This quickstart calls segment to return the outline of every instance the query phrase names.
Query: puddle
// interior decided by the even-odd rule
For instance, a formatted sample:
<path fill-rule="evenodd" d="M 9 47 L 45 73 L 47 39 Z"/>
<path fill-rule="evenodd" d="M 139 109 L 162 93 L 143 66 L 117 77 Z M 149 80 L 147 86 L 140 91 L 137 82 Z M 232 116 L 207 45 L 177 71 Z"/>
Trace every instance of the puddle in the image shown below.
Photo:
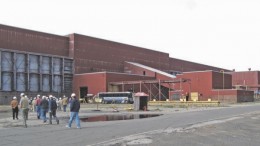
<path fill-rule="evenodd" d="M 83 122 L 90 122 L 105 121 L 109 121 L 124 120 L 140 119 L 147 118 L 149 118 L 163 115 L 161 114 L 128 114 L 126 115 L 106 115 L 94 116 L 85 118 L 81 118 L 79 119 Z"/>
<path fill-rule="evenodd" d="M 7 110 L 0 110 L 0 113 L 7 113 L 9 111 Z"/>

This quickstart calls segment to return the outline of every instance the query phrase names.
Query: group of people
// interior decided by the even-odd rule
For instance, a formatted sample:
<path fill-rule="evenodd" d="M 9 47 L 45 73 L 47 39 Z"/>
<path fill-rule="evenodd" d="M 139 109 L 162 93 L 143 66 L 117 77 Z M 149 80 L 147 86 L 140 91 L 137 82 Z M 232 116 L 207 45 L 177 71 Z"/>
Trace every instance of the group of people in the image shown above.
<path fill-rule="evenodd" d="M 59 98 L 53 97 L 56 102 L 57 106 L 57 110 L 61 111 L 62 109 L 65 113 L 66 111 L 67 105 L 68 105 L 70 100 L 72 99 L 70 98 L 69 98 L 64 95 L 62 99 L 61 97 Z M 30 100 L 29 98 L 30 110 L 36 112 L 34 111 L 38 111 L 39 113 L 39 108 L 36 107 L 39 106 L 40 102 L 43 97 L 46 97 L 48 101 L 50 98 L 51 97 L 44 96 L 40 97 L 40 95 L 36 95 L 38 96 L 33 98 L 31 96 Z M 39 120 L 39 117 L 38 118 Z"/>
<path fill-rule="evenodd" d="M 24 125 L 27 129 L 27 125 L 26 120 L 28 119 L 29 103 L 28 97 L 27 99 L 24 93 L 21 93 L 20 97 L 21 96 L 20 102 L 18 103 L 17 97 L 13 97 L 13 101 L 12 99 L 11 104 L 13 115 L 13 120 L 15 120 L 15 117 L 18 121 L 19 117 L 18 119 L 19 106 L 22 112 L 23 117 L 23 121 Z"/>
<path fill-rule="evenodd" d="M 28 113 L 30 109 L 33 111 L 37 112 L 37 117 L 38 119 L 42 119 L 45 124 L 47 120 L 46 114 L 49 112 L 49 124 L 52 124 L 52 117 L 56 120 L 57 124 L 59 124 L 59 120 L 56 114 L 57 109 L 61 110 L 61 106 L 63 107 L 63 111 L 66 112 L 67 105 L 69 105 L 70 109 L 70 119 L 67 126 L 66 127 L 70 128 L 73 121 L 74 121 L 75 119 L 77 128 L 81 128 L 78 114 L 80 107 L 80 103 L 76 97 L 76 94 L 74 93 L 71 94 L 71 98 L 69 98 L 65 96 L 63 98 L 59 98 L 59 99 L 51 95 L 47 96 L 43 96 L 37 95 L 38 96 L 33 99 L 29 99 L 24 93 L 21 93 L 20 96 L 21 98 L 19 103 L 17 97 L 13 97 L 13 101 L 12 99 L 11 104 L 13 115 L 13 120 L 17 119 L 18 121 L 18 113 L 20 108 L 22 112 L 24 126 L 27 127 L 26 119 L 27 121 L 28 119 Z"/>

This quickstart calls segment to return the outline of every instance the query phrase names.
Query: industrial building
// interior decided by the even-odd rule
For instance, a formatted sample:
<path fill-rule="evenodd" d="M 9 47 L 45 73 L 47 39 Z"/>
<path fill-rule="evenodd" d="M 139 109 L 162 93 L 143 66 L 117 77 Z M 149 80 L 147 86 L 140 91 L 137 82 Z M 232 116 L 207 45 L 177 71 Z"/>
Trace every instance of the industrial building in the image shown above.
<path fill-rule="evenodd" d="M 255 97 L 255 99 L 259 100 L 260 96 L 260 72 L 258 71 L 251 71 L 251 68 L 249 71 L 233 72 L 231 72 L 232 76 L 232 84 L 233 88 L 238 89 L 250 90 L 254 91 Z"/>
<path fill-rule="evenodd" d="M 125 91 L 129 90 L 149 93 L 151 99 L 164 100 L 173 98 L 178 90 L 182 92 L 179 96 L 184 93 L 189 92 L 196 92 L 204 97 L 197 98 L 199 100 L 205 100 L 209 98 L 220 99 L 220 94 L 226 101 L 231 95 L 234 102 L 245 101 L 251 101 L 251 96 L 244 100 L 240 100 L 242 95 L 251 94 L 246 91 L 242 93 L 237 89 L 233 91 L 225 91 L 232 89 L 232 75 L 226 73 L 232 71 L 224 69 L 183 60 L 170 57 L 168 53 L 156 51 L 148 49 L 101 39 L 73 33 L 66 36 L 62 36 L 51 34 L 4 25 L 0 25 L 0 86 L 0 104 L 5 104 L 9 102 L 13 96 L 19 96 L 20 92 L 25 92 L 29 97 L 33 97 L 37 94 L 45 95 L 52 94 L 56 96 L 68 95 L 74 91 L 78 96 L 83 97 L 88 93 L 95 94 L 99 92 L 114 91 Z M 200 89 L 195 89 L 196 85 L 199 85 Z M 225 81 L 221 80 L 224 75 Z"/>

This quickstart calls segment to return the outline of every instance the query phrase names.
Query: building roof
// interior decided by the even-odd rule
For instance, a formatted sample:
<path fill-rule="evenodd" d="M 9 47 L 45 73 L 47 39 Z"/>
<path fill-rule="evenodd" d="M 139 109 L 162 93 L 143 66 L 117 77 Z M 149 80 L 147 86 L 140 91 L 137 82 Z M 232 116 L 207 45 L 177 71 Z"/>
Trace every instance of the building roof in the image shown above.
<path fill-rule="evenodd" d="M 168 77 L 172 78 L 176 78 L 176 76 L 174 75 L 172 75 L 168 73 L 162 71 L 148 66 L 145 66 L 145 65 L 133 62 L 127 62 L 126 60 L 126 64 L 127 63 L 143 68 L 151 71 L 153 72 L 157 72 L 155 73 L 161 74 Z"/>

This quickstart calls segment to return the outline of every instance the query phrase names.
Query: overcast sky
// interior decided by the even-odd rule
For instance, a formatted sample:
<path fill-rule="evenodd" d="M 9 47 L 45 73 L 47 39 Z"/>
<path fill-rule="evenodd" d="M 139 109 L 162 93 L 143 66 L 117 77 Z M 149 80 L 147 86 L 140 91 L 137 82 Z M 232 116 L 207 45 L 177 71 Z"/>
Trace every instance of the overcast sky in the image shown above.
<path fill-rule="evenodd" d="M 251 67 L 254 70 L 260 70 L 260 0 L 0 0 L 0 23 L 13 26 L 60 35 L 66 35 L 74 32 L 85 35 L 142 47 L 163 52 L 169 53 L 171 57 L 228 69 L 236 69 L 236 71 L 244 71 Z"/>

